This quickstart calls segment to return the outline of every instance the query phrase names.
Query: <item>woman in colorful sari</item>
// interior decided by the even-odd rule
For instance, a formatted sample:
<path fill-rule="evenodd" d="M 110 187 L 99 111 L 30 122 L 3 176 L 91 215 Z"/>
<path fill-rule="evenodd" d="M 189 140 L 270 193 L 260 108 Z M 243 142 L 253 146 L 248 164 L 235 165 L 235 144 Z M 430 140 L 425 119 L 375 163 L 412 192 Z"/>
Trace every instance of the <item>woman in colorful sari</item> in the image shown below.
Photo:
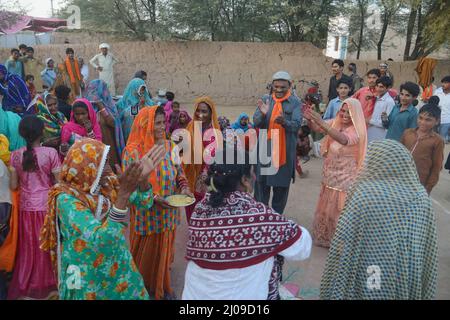
<path fill-rule="evenodd" d="M 134 120 L 138 113 L 140 109 L 146 106 L 151 106 L 155 104 L 150 97 L 145 81 L 139 78 L 134 78 L 136 79 L 131 80 L 125 89 L 123 97 L 117 102 L 116 106 L 120 116 L 124 138 L 125 143 L 127 142 L 131 129 Z"/>
<path fill-rule="evenodd" d="M 163 146 L 164 159 L 150 175 L 148 181 L 152 186 L 154 197 L 154 204 L 152 208 L 138 205 L 132 207 L 132 225 L 130 238 L 132 255 L 144 279 L 145 286 L 150 294 L 154 296 L 156 300 L 174 298 L 174 293 L 171 287 L 170 272 L 170 267 L 173 262 L 176 229 L 180 222 L 180 209 L 169 206 L 165 197 L 179 193 L 193 197 L 189 189 L 187 181 L 183 174 L 181 166 L 177 165 L 172 157 L 172 150 L 175 145 L 165 138 L 165 113 L 162 107 L 155 106 L 143 108 L 139 113 L 134 122 L 123 157 L 123 163 L 125 167 L 138 160 L 154 146 Z"/>
<path fill-rule="evenodd" d="M 363 113 L 360 102 L 351 98 L 344 101 L 336 118 L 331 120 L 324 121 L 319 114 L 311 109 L 307 109 L 304 115 L 309 121 L 311 129 L 315 131 L 327 134 L 321 145 L 321 151 L 324 158 L 322 186 L 313 223 L 313 237 L 315 245 L 325 247 L 329 247 L 334 234 L 339 217 L 345 203 L 347 191 L 354 181 L 363 163 L 365 157 L 367 141 L 367 131 Z"/>
<path fill-rule="evenodd" d="M 86 99 L 92 103 L 97 112 L 97 118 L 101 127 L 103 143 L 111 147 L 110 156 L 110 166 L 114 169 L 116 164 L 120 166 L 122 153 L 126 143 L 124 139 L 119 113 L 109 91 L 107 84 L 102 80 L 98 79 L 90 82 L 86 90 Z"/>
<path fill-rule="evenodd" d="M 129 201 L 140 206 L 150 208 L 153 202 L 153 195 L 151 187 L 145 180 L 161 158 L 156 156 L 155 149 L 150 150 L 141 161 L 133 163 L 119 178 L 113 173 L 108 163 L 109 147 L 96 140 L 87 138 L 76 142 L 70 150 L 63 164 L 59 183 L 49 191 L 49 210 L 40 236 L 41 249 L 49 251 L 58 282 L 60 300 L 134 300 L 149 299 L 141 277 L 134 263 L 126 243 L 124 232 L 128 221 Z M 138 186 L 143 187 L 138 195 L 135 191 Z"/>
<path fill-rule="evenodd" d="M 3 96 L 2 102 L 2 106 L 5 111 L 13 111 L 21 115 L 27 112 L 27 108 L 31 101 L 31 96 L 27 87 L 24 81 L 18 76 L 14 74 L 9 73 L 4 65 L 0 64 L 0 95 Z"/>
<path fill-rule="evenodd" d="M 366 162 L 359 177 L 349 191 L 344 209 L 340 218 L 334 238 L 332 242 L 321 284 L 320 295 L 321 299 L 353 299 L 360 300 L 373 299 L 414 300 L 431 299 L 435 297 L 437 281 L 437 250 L 436 219 L 430 198 L 419 180 L 415 164 L 410 152 L 398 142 L 391 140 L 381 140 L 369 144 Z"/>
<path fill-rule="evenodd" d="M 189 140 L 184 142 L 188 144 L 190 149 L 190 155 L 183 151 L 183 169 L 188 180 L 190 190 L 194 192 L 196 203 L 186 208 L 187 221 L 189 222 L 191 216 L 197 202 L 203 199 L 207 191 L 206 181 L 208 169 L 208 164 L 204 161 L 213 158 L 218 145 L 222 145 L 223 138 L 218 120 L 215 104 L 210 97 L 200 97 L 195 101 L 194 118 L 189 124 L 186 129 L 189 134 Z M 200 163 L 195 163 L 197 158 L 202 162 Z M 197 142 L 202 141 L 202 143 Z"/>
<path fill-rule="evenodd" d="M 96 113 L 93 108 L 90 102 L 86 99 L 76 99 L 72 106 L 72 110 L 71 114 L 70 121 L 65 124 L 62 129 L 61 134 L 61 143 L 73 145 L 75 141 L 82 139 L 83 137 L 87 137 L 101 141 L 102 141 L 102 134 L 100 126 L 97 120 Z"/>
<path fill-rule="evenodd" d="M 312 241 L 308 231 L 256 200 L 252 196 L 256 175 L 247 155 L 242 164 L 238 164 L 237 147 L 224 149 L 234 153 L 233 163 L 217 164 L 210 166 L 207 179 L 210 189 L 202 201 L 197 204 L 190 221 L 186 258 L 189 262 L 186 271 L 183 299 L 190 300 L 254 300 L 279 299 L 277 276 L 273 271 L 275 256 L 280 255 L 289 260 L 298 261 L 308 259 L 311 249 Z M 225 153 L 222 159 L 228 159 Z"/>
<path fill-rule="evenodd" d="M 56 80 L 57 75 L 54 68 L 54 61 L 52 58 L 48 58 L 45 62 L 45 69 L 41 72 L 41 76 L 43 83 L 44 88 L 49 91 L 52 91 Z"/>
<path fill-rule="evenodd" d="M 20 136 L 19 131 L 19 124 L 21 120 L 20 116 L 15 113 L 10 111 L 6 111 L 2 108 L 2 104 L 0 102 L 0 134 L 5 135 L 9 142 L 9 147 L 10 151 L 14 151 L 26 145 L 25 140 Z"/>
<path fill-rule="evenodd" d="M 58 111 L 58 101 L 56 97 L 50 94 L 46 94 L 41 101 L 41 98 L 37 102 L 37 108 L 38 110 L 37 117 L 43 121 L 44 125 L 44 130 L 42 146 L 55 148 L 59 153 L 59 148 L 61 144 L 61 132 L 62 128 L 66 121 L 64 114 Z"/>

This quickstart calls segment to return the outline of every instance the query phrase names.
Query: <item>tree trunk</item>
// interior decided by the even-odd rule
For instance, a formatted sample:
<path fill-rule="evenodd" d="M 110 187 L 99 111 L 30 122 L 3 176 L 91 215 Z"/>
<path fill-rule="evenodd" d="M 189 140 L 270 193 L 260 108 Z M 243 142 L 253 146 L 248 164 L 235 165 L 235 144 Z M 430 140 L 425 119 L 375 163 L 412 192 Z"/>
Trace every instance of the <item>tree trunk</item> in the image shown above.
<path fill-rule="evenodd" d="M 380 60 L 382 59 L 382 45 L 384 41 L 386 33 L 390 18 L 390 15 L 386 12 L 384 12 L 383 19 L 383 24 L 379 40 L 377 44 L 377 59 Z"/>
<path fill-rule="evenodd" d="M 355 59 L 359 60 L 360 58 L 361 48 L 362 50 L 363 35 L 365 23 L 365 11 L 361 4 L 360 6 L 360 29 L 358 42 L 357 49 L 357 58 Z"/>
<path fill-rule="evenodd" d="M 412 40 L 413 32 L 417 14 L 417 6 L 416 8 L 414 4 L 411 4 L 411 10 L 410 15 L 408 20 L 407 31 L 405 48 L 404 53 L 404 61 L 410 60 L 410 57 L 409 57 Z"/>

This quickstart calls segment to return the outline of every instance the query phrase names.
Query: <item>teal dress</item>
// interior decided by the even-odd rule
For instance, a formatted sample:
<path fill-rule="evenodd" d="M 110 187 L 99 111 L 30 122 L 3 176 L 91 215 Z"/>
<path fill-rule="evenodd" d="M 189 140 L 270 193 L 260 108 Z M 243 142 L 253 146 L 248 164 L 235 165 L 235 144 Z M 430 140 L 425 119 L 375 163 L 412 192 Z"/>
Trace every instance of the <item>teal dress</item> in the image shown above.
<path fill-rule="evenodd" d="M 65 300 L 148 300 L 149 297 L 142 278 L 134 262 L 126 242 L 124 233 L 126 224 L 115 222 L 107 218 L 102 222 L 94 218 L 93 212 L 73 196 L 63 193 L 57 197 L 57 212 L 60 224 L 61 254 L 59 287 L 60 299 Z M 153 205 L 153 194 L 150 190 L 146 192 L 133 193 L 130 199 L 131 204 L 149 208 Z"/>
<path fill-rule="evenodd" d="M 130 81 L 125 90 L 123 96 L 116 105 L 118 111 L 120 115 L 120 120 L 122 125 L 122 129 L 125 143 L 127 142 L 135 117 L 136 116 L 132 114 L 131 110 L 133 106 L 139 105 L 140 101 L 139 92 L 140 87 L 145 86 L 145 81 L 139 78 L 135 78 Z M 144 93 L 145 101 L 144 106 L 151 106 L 155 105 L 150 96 L 147 87 Z"/>

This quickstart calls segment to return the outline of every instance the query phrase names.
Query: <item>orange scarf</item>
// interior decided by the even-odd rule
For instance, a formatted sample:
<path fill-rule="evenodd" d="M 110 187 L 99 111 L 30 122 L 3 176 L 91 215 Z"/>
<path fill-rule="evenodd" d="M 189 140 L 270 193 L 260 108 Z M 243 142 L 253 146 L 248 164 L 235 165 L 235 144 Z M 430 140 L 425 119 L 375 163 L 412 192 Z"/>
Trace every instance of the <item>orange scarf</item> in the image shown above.
<path fill-rule="evenodd" d="M 428 101 L 428 100 L 433 94 L 433 84 L 428 85 L 430 86 L 424 88 L 422 95 L 422 100 L 424 101 Z"/>
<path fill-rule="evenodd" d="M 125 149 L 131 156 L 137 150 L 140 159 L 155 145 L 154 132 L 154 125 L 156 113 L 158 106 L 154 106 L 150 107 L 146 107 L 140 110 L 133 123 L 129 137 Z M 149 179 L 154 194 L 158 194 L 161 188 L 157 178 L 157 170 L 153 170 L 150 174 Z M 167 142 L 165 143 L 166 151 L 168 148 Z"/>
<path fill-rule="evenodd" d="M 195 103 L 193 119 L 189 124 L 186 129 L 190 133 L 191 145 L 191 158 L 192 164 L 187 164 L 183 163 L 183 170 L 188 181 L 190 189 L 193 191 L 195 190 L 195 184 L 198 177 L 201 173 L 203 165 L 201 164 L 194 164 L 193 162 L 195 157 L 194 154 L 196 151 L 203 155 L 204 147 L 204 141 L 201 145 L 201 150 L 194 150 L 195 145 L 193 140 L 196 135 L 194 131 L 195 127 L 194 125 L 195 121 L 201 121 L 196 117 L 196 112 L 200 104 L 203 103 L 207 104 L 211 110 L 211 125 L 213 129 L 220 131 L 220 126 L 218 121 L 216 105 L 210 97 L 204 96 L 196 99 Z M 218 142 L 219 137 L 215 137 L 216 148 L 218 146 L 219 140 Z M 198 131 L 197 136 L 203 137 L 202 133 Z"/>
<path fill-rule="evenodd" d="M 78 63 L 78 62 L 75 58 L 74 61 L 75 70 L 76 72 L 77 78 L 76 80 L 71 66 L 70 60 L 68 57 L 65 59 L 65 63 L 66 69 L 68 73 L 72 84 L 77 83 L 77 81 L 81 81 L 81 77 L 80 70 Z"/>
<path fill-rule="evenodd" d="M 281 125 L 276 123 L 275 121 L 279 116 L 283 116 L 283 112 L 282 103 L 287 100 L 288 100 L 291 95 L 291 91 L 289 91 L 284 97 L 279 99 L 273 93 L 272 97 L 275 102 L 269 124 L 268 140 L 272 140 L 272 130 L 278 130 L 279 136 L 279 145 L 277 149 L 272 143 L 272 151 L 271 155 L 275 168 L 279 168 L 286 164 L 286 133 L 285 128 Z"/>

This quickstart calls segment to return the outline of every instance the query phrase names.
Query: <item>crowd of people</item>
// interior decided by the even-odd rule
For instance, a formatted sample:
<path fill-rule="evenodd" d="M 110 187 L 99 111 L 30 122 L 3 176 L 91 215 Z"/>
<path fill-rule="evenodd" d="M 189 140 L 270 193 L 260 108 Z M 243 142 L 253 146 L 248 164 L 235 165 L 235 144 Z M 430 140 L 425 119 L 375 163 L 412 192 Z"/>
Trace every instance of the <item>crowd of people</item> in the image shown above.
<path fill-rule="evenodd" d="M 182 194 L 194 200 L 185 210 L 189 233 L 185 256 L 188 261 L 182 299 L 278 300 L 285 259 L 296 261 L 308 259 L 313 244 L 330 249 L 319 293 L 323 299 L 432 299 L 436 293 L 437 261 L 436 223 L 429 195 L 438 182 L 444 159 L 444 145 L 449 142 L 450 116 L 450 75 L 442 79 L 442 87 L 431 92 L 413 82 L 401 83 L 398 93 L 393 87 L 394 80 L 386 62 L 366 73 L 367 87 L 357 73 L 355 64 L 349 64 L 350 76 L 344 74 L 344 61 L 333 60 L 326 110 L 322 113 L 311 107 L 304 107 L 302 102 L 291 90 L 293 82 L 289 72 L 279 71 L 273 75 L 269 93 L 257 101 L 253 117 L 243 113 L 233 122 L 221 115 L 213 99 L 204 95 L 196 100 L 193 114 L 182 108 L 172 92 L 159 89 L 154 99 L 146 85 L 147 73 L 141 70 L 135 74 L 120 97 L 116 96 L 113 65 L 119 61 L 109 51 L 109 44 L 100 44 L 101 52 L 89 61 L 100 76 L 91 81 L 82 60 L 76 58 L 73 49 L 67 48 L 65 61 L 56 67 L 53 58 L 47 58 L 43 67 L 35 57 L 33 48 L 25 46 L 11 50 L 11 57 L 0 69 L 0 227 L 0 299 L 177 299 L 171 284 L 171 268 L 175 254 L 175 237 L 184 211 L 168 202 L 167 197 Z M 301 164 L 310 158 L 313 131 L 319 134 L 323 164 L 322 183 L 311 232 L 284 216 L 291 184 L 306 175 Z M 376 290 L 367 285 L 368 268 L 374 265 L 383 271 L 383 285 Z M 262 142 L 267 143 L 267 162 L 260 154 Z M 258 158 L 254 164 L 251 155 L 256 153 Z"/>

